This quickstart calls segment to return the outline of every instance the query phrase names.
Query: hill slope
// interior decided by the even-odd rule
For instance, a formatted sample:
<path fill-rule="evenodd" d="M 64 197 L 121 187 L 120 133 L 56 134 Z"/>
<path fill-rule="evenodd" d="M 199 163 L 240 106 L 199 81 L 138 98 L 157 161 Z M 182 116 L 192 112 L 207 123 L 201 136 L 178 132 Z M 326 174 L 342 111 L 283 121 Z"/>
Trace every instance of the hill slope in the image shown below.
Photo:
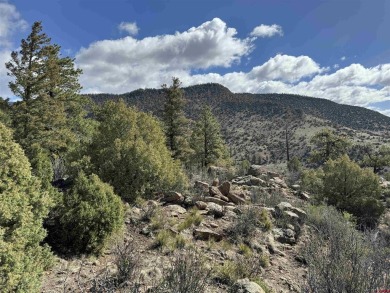
<path fill-rule="evenodd" d="M 377 112 L 365 108 L 340 104 L 324 99 L 288 94 L 253 94 L 243 93 L 235 94 L 225 87 L 218 84 L 203 84 L 183 88 L 187 100 L 186 113 L 195 120 L 203 104 L 210 105 L 221 123 L 223 133 L 230 147 L 232 155 L 238 160 L 247 159 L 254 163 L 265 163 L 283 161 L 285 149 L 285 132 L 287 127 L 291 145 L 291 154 L 304 157 L 310 149 L 309 139 L 315 132 L 324 127 L 329 127 L 353 136 L 358 137 L 358 142 L 382 143 L 388 141 L 390 126 L 390 118 Z M 129 93 L 119 95 L 103 94 L 89 95 L 96 103 L 101 103 L 109 99 L 123 99 L 130 105 L 135 106 L 141 110 L 160 116 L 164 101 L 164 92 L 160 89 L 140 89 Z M 287 111 L 291 114 L 288 117 L 285 115 Z"/>

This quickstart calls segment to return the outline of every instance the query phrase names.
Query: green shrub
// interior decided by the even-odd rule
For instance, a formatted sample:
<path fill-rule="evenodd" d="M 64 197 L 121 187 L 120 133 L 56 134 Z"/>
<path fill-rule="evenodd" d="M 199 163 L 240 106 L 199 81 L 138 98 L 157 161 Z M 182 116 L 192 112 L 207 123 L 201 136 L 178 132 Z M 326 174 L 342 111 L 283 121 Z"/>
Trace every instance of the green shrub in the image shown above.
<path fill-rule="evenodd" d="M 41 183 L 36 177 L 32 176 L 30 164 L 21 147 L 13 141 L 11 131 L 0 122 L 0 238 L 0 292 L 40 292 L 42 272 L 52 263 L 52 256 L 48 247 L 40 245 L 47 233 L 42 226 L 43 219 L 47 216 L 49 209 L 52 205 L 52 201 L 48 193 L 41 190 Z"/>
<path fill-rule="evenodd" d="M 324 166 L 324 171 L 322 196 L 329 204 L 334 206 L 343 211 L 346 211 L 356 216 L 359 224 L 373 227 L 385 209 L 379 200 L 381 192 L 378 176 L 374 174 L 372 170 L 360 168 L 357 164 L 353 162 L 346 155 L 334 161 L 330 159 Z"/>
<path fill-rule="evenodd" d="M 202 216 L 197 209 L 191 209 L 189 212 L 189 213 L 182 223 L 180 223 L 178 227 L 178 231 L 182 231 L 192 226 L 192 225 L 199 226 L 202 221 L 203 221 L 203 217 Z"/>
<path fill-rule="evenodd" d="M 113 186 L 116 193 L 126 201 L 133 202 L 138 196 L 145 197 L 151 197 L 154 192 L 182 188 L 187 185 L 187 180 L 178 161 L 173 160 L 170 153 L 165 144 L 165 137 L 159 121 L 149 114 L 143 113 L 128 107 L 123 101 L 119 102 L 109 101 L 96 110 L 97 119 L 100 123 L 97 131 L 88 150 L 94 171 L 104 181 Z"/>
<path fill-rule="evenodd" d="M 345 155 L 336 160 L 330 160 L 325 163 L 322 170 L 304 172 L 302 179 L 302 184 L 305 189 L 313 193 L 317 203 L 322 202 L 335 206 L 338 209 L 349 213 L 356 217 L 358 224 L 367 227 L 374 227 L 384 211 L 384 206 L 380 201 L 381 189 L 378 176 L 374 174 L 372 170 L 360 168 L 357 164 L 351 161 L 348 156 Z"/>
<path fill-rule="evenodd" d="M 177 249 L 183 249 L 186 245 L 186 241 L 184 237 L 180 234 L 176 234 L 169 230 L 160 230 L 156 237 L 153 247 L 156 248 L 164 249 L 164 248 L 168 249 L 169 253 Z"/>
<path fill-rule="evenodd" d="M 74 253 L 87 253 L 99 254 L 112 234 L 116 232 L 122 227 L 124 218 L 123 211 L 123 205 L 120 199 L 114 192 L 111 186 L 101 181 L 97 175 L 87 176 L 81 172 L 76 179 L 71 191 L 64 195 L 64 201 L 60 221 L 62 226 L 64 241 L 64 248 L 68 248 Z"/>

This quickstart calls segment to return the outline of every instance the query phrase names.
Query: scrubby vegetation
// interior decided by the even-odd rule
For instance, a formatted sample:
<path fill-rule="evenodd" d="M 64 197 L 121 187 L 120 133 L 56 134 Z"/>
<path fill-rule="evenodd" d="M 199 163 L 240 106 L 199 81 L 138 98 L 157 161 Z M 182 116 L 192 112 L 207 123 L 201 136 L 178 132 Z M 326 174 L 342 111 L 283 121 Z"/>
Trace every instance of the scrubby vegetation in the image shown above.
<path fill-rule="evenodd" d="M 389 250 L 388 243 L 384 242 L 384 239 L 377 239 L 377 235 L 368 232 L 364 233 L 358 231 L 354 228 L 353 224 L 343 217 L 342 214 L 332 207 L 322 206 L 310 207 L 308 215 L 308 221 L 313 229 L 313 233 L 310 241 L 304 251 L 305 259 L 308 265 L 308 276 L 304 292 L 373 292 L 389 286 L 390 282 L 388 274 L 390 270 L 390 266 L 388 254 Z"/>
<path fill-rule="evenodd" d="M 21 41 L 20 51 L 14 52 L 6 66 L 11 79 L 10 90 L 21 99 L 14 103 L 0 99 L 0 292 L 40 292 L 42 274 L 57 260 L 69 266 L 54 275 L 58 278 L 64 274 L 60 291 L 111 292 L 204 292 L 211 287 L 222 292 L 236 292 L 248 287 L 273 292 L 266 283 L 278 284 L 291 291 L 324 292 L 370 292 L 388 287 L 390 223 L 385 206 L 389 204 L 389 183 L 378 175 L 389 178 L 386 169 L 390 163 L 388 145 L 362 144 L 373 137 L 380 142 L 383 129 L 389 129 L 390 120 L 358 108 L 339 106 L 328 101 L 297 96 L 233 94 L 221 85 L 212 84 L 181 88 L 180 78 L 174 77 L 170 86 L 165 85 L 159 90 L 141 90 L 122 96 L 94 96 L 95 103 L 79 93 L 81 87 L 78 81 L 81 71 L 75 67 L 73 59 L 61 56 L 59 47 L 43 33 L 41 23 L 35 22 L 27 39 Z M 285 279 L 282 286 L 275 279 L 298 272 L 304 277 L 300 284 Z M 352 119 L 362 113 L 366 115 L 366 125 Z M 258 166 L 270 162 L 284 162 L 278 165 Z M 70 266 L 75 261 L 81 262 L 77 270 Z M 331 128 L 322 118 L 333 119 Z M 377 132 L 358 132 L 367 127 Z M 338 115 L 341 108 L 350 116 Z M 286 263 L 297 272 L 285 270 Z M 325 106 L 331 108 L 332 112 L 324 112 Z M 274 276 L 266 281 L 267 274 Z M 82 268 L 89 265 L 86 273 Z"/>

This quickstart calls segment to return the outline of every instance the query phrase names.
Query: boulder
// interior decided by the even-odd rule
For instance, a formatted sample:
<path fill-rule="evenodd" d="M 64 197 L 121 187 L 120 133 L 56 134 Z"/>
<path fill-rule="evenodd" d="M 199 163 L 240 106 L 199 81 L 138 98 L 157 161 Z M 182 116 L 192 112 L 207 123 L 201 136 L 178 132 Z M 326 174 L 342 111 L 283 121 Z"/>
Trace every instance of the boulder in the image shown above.
<path fill-rule="evenodd" d="M 308 193 L 304 192 L 299 192 L 299 197 L 304 200 L 307 201 L 311 200 L 310 199 L 310 197 Z"/>
<path fill-rule="evenodd" d="M 245 202 L 245 200 L 236 192 L 231 191 L 227 196 L 233 203 L 238 204 L 244 204 Z"/>
<path fill-rule="evenodd" d="M 292 185 L 291 186 L 292 189 L 297 191 L 300 190 L 300 185 L 296 184 Z"/>
<path fill-rule="evenodd" d="M 270 171 L 268 171 L 267 174 L 269 178 L 276 178 L 280 176 L 278 173 Z"/>
<path fill-rule="evenodd" d="M 197 201 L 196 200 L 195 205 L 199 210 L 206 210 L 207 206 L 207 203 L 203 201 Z"/>
<path fill-rule="evenodd" d="M 259 165 L 251 165 L 248 171 L 248 175 L 259 176 L 262 174 L 264 174 L 266 172 L 263 166 Z"/>
<path fill-rule="evenodd" d="M 208 202 L 207 205 L 208 214 L 213 215 L 216 217 L 220 218 L 221 217 L 224 215 L 223 207 L 222 206 L 212 202 Z"/>
<path fill-rule="evenodd" d="M 194 186 L 196 188 L 200 189 L 204 191 L 208 191 L 209 189 L 209 184 L 205 182 L 201 181 L 195 181 Z"/>
<path fill-rule="evenodd" d="M 256 283 L 251 281 L 247 278 L 243 279 L 241 279 L 236 282 L 233 286 L 233 292 L 240 293 L 265 293 L 265 291 Z"/>
<path fill-rule="evenodd" d="M 291 211 L 287 211 L 287 210 L 283 212 L 283 215 L 288 218 L 291 223 L 294 224 L 300 222 L 300 220 L 299 216 L 295 213 Z"/>
<path fill-rule="evenodd" d="M 282 179 L 278 177 L 276 177 L 273 179 L 276 184 L 283 188 L 288 188 L 288 187 L 285 181 Z"/>
<path fill-rule="evenodd" d="M 222 198 L 224 196 L 221 192 L 218 187 L 212 186 L 210 187 L 209 188 L 209 192 L 210 196 L 218 198 Z"/>
<path fill-rule="evenodd" d="M 167 192 L 169 193 L 165 193 L 163 198 L 162 199 L 163 202 L 169 203 L 180 204 L 184 202 L 184 197 L 181 193 L 175 192 Z"/>
<path fill-rule="evenodd" d="M 292 212 L 298 215 L 301 221 L 304 221 L 305 220 L 307 216 L 306 212 L 299 208 L 293 207 L 289 210 Z"/>
<path fill-rule="evenodd" d="M 205 202 L 213 202 L 220 205 L 224 206 L 229 205 L 234 205 L 233 203 L 229 202 L 226 201 L 219 198 L 213 197 L 204 197 L 202 200 Z"/>
<path fill-rule="evenodd" d="M 222 195 L 227 196 L 229 194 L 231 186 L 231 183 L 228 181 L 226 181 L 222 183 L 218 188 L 219 190 L 222 194 Z"/>
<path fill-rule="evenodd" d="M 166 209 L 168 212 L 170 216 L 178 216 L 178 215 L 186 213 L 187 211 L 186 209 L 178 205 L 170 205 L 166 207 Z"/>
<path fill-rule="evenodd" d="M 286 210 L 290 210 L 292 207 L 292 205 L 290 203 L 286 202 L 281 202 L 276 206 L 275 207 L 275 212 L 281 214 Z"/>
<path fill-rule="evenodd" d="M 203 240 L 207 241 L 208 240 L 212 239 L 216 241 L 221 241 L 223 237 L 222 235 L 207 228 L 198 228 L 194 230 L 193 234 L 196 239 Z"/>
<path fill-rule="evenodd" d="M 254 186 L 258 186 L 267 187 L 268 185 L 268 183 L 264 180 L 260 178 L 252 176 L 249 176 L 249 179 L 250 185 Z"/>

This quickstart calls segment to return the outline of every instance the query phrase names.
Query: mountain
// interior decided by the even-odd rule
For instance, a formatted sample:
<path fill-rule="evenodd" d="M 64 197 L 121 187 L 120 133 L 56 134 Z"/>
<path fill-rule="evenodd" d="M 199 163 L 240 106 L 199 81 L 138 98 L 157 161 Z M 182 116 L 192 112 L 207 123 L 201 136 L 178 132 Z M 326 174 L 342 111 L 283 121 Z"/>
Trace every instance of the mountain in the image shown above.
<path fill-rule="evenodd" d="M 310 137 L 322 128 L 328 127 L 350 136 L 357 143 L 369 143 L 378 144 L 390 142 L 390 118 L 377 112 L 365 108 L 339 104 L 325 99 L 289 94 L 263 94 L 233 93 L 227 88 L 219 84 L 211 83 L 183 88 L 187 100 L 186 111 L 189 117 L 195 120 L 203 104 L 209 104 L 222 125 L 222 132 L 230 147 L 231 153 L 236 160 L 246 159 L 254 163 L 273 163 L 285 161 L 285 136 L 287 129 L 292 154 L 304 158 L 310 150 Z M 110 94 L 98 94 L 88 95 L 97 103 L 102 103 L 109 99 L 115 100 L 124 99 L 128 104 L 157 116 L 161 115 L 164 102 L 164 93 L 162 89 L 139 89 L 132 92 L 118 95 Z"/>

